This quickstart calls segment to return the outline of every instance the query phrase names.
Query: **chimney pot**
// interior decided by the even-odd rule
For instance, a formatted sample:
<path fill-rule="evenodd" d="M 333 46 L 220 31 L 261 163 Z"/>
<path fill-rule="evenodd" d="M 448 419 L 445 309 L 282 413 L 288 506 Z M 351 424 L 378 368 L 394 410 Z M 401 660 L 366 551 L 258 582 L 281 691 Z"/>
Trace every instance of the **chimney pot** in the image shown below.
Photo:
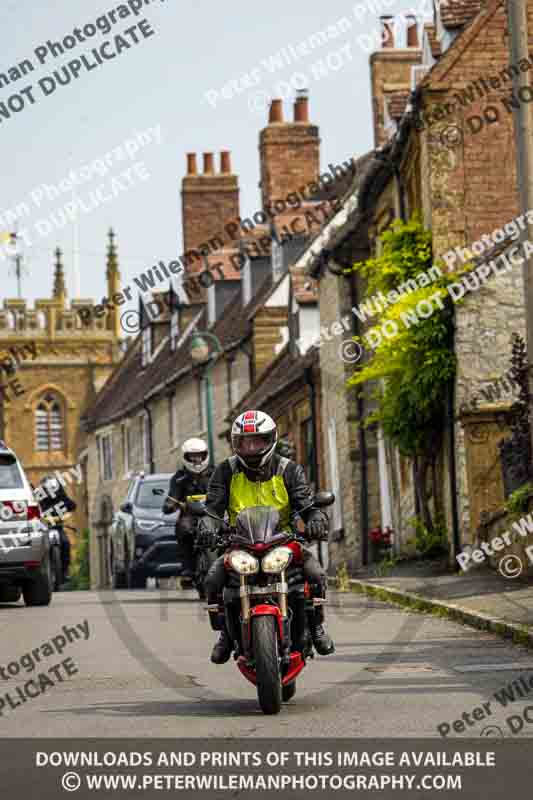
<path fill-rule="evenodd" d="M 273 99 L 271 102 L 269 116 L 269 123 L 279 123 L 283 122 L 283 108 L 282 99 Z"/>
<path fill-rule="evenodd" d="M 395 48 L 396 44 L 395 39 L 395 30 L 396 32 L 395 20 L 393 16 L 380 16 L 381 29 L 382 48 Z"/>
<path fill-rule="evenodd" d="M 214 157 L 213 153 L 204 153 L 203 158 L 204 174 L 214 174 Z"/>
<path fill-rule="evenodd" d="M 309 122 L 309 100 L 307 95 L 300 95 L 295 99 L 294 106 L 294 122 L 306 123 Z"/>
<path fill-rule="evenodd" d="M 230 151 L 221 151 L 220 156 L 220 172 L 224 174 L 231 174 L 231 155 Z"/>
<path fill-rule="evenodd" d="M 196 153 L 187 153 L 187 175 L 197 175 L 197 166 Z"/>

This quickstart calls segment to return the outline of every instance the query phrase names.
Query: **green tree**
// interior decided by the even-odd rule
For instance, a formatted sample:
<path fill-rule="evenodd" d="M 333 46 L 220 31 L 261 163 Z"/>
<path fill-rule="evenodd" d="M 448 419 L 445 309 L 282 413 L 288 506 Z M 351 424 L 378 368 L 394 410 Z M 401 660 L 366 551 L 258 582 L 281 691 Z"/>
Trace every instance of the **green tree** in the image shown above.
<path fill-rule="evenodd" d="M 445 286 L 457 279 L 457 275 L 442 271 L 442 277 L 428 285 L 400 296 L 397 302 L 383 310 L 370 333 L 376 333 L 375 342 L 382 336 L 367 362 L 362 365 L 348 381 L 349 386 L 360 386 L 369 382 L 377 382 L 375 410 L 365 419 L 365 424 L 380 423 L 386 437 L 396 445 L 401 454 L 413 460 L 416 491 L 419 499 L 423 524 L 431 531 L 433 524 L 429 503 L 429 475 L 435 476 L 436 459 L 441 446 L 445 420 L 447 390 L 455 375 L 456 364 L 453 342 L 453 306 Z M 383 248 L 382 255 L 354 265 L 353 270 L 361 274 L 366 283 L 365 300 L 379 290 L 385 294 L 397 290 L 400 285 L 428 270 L 432 265 L 431 233 L 424 229 L 417 216 L 406 222 L 396 221 L 380 238 Z M 417 314 L 417 305 L 422 302 L 423 308 L 432 310 L 429 316 Z M 385 330 L 397 333 L 383 336 L 383 325 L 387 326 Z"/>

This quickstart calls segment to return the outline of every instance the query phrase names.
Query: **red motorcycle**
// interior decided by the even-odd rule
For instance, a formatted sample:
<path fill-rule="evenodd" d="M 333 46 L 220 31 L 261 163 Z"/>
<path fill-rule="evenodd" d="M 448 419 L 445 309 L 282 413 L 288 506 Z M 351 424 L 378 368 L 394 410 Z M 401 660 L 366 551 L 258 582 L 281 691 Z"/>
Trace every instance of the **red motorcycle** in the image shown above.
<path fill-rule="evenodd" d="M 220 519 L 207 511 L 202 504 L 195 504 L 195 515 L 202 516 L 207 514 L 223 524 L 224 533 L 216 546 L 225 546 L 226 584 L 224 590 L 220 626 L 224 619 L 234 644 L 234 655 L 239 669 L 246 679 L 256 686 L 260 707 L 265 714 L 278 714 L 282 704 L 294 696 L 296 689 L 296 679 L 313 653 L 309 619 L 315 612 L 315 607 L 325 602 L 322 598 L 313 598 L 311 588 L 304 578 L 302 545 L 308 543 L 295 529 L 281 531 L 279 515 L 275 508 L 260 506 L 246 509 L 238 514 L 234 527 L 230 528 Z M 301 513 L 313 507 L 328 507 L 336 500 L 331 492 L 320 492 Z"/>

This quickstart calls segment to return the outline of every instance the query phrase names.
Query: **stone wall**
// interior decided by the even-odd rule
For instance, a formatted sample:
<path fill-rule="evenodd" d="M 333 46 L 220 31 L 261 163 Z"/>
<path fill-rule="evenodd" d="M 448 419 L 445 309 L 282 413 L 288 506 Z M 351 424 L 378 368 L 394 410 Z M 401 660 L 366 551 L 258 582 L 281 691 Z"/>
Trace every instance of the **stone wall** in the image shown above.
<path fill-rule="evenodd" d="M 329 555 L 330 571 L 334 573 L 343 562 L 347 563 L 348 569 L 352 571 L 360 567 L 362 550 L 359 490 L 361 479 L 360 463 L 355 458 L 358 448 L 354 416 L 355 412 L 354 392 L 346 390 L 346 381 L 351 371 L 339 355 L 339 346 L 343 337 L 333 337 L 328 341 L 324 341 L 320 349 L 320 363 L 322 387 L 322 425 L 325 454 L 324 460 L 326 485 L 334 490 L 332 471 L 331 434 L 333 423 L 336 431 L 336 456 L 338 468 L 339 489 L 337 502 L 343 533 L 340 539 L 337 531 L 333 531 L 330 541 Z M 320 325 L 328 328 L 345 315 L 349 316 L 351 325 L 350 297 L 346 281 L 326 271 L 321 278 L 319 295 L 320 307 Z"/>

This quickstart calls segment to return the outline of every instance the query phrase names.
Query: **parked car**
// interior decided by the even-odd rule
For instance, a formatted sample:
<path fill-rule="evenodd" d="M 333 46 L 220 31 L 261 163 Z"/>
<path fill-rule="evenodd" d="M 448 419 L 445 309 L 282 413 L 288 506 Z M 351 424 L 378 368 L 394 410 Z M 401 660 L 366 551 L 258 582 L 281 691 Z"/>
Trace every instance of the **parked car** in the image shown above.
<path fill-rule="evenodd" d="M 12 450 L 0 440 L 0 602 L 18 602 L 22 593 L 26 606 L 50 605 L 54 579 L 52 552 L 47 526 L 42 523 L 40 509 L 21 464 Z"/>
<path fill-rule="evenodd" d="M 110 571 L 113 588 L 145 588 L 148 576 L 158 578 L 179 576 L 183 569 L 183 563 L 179 557 L 175 533 L 175 524 L 179 513 L 163 515 L 161 509 L 169 487 L 171 473 L 163 473 L 146 475 L 139 473 L 132 478 L 124 501 L 114 518 L 110 533 Z"/>

